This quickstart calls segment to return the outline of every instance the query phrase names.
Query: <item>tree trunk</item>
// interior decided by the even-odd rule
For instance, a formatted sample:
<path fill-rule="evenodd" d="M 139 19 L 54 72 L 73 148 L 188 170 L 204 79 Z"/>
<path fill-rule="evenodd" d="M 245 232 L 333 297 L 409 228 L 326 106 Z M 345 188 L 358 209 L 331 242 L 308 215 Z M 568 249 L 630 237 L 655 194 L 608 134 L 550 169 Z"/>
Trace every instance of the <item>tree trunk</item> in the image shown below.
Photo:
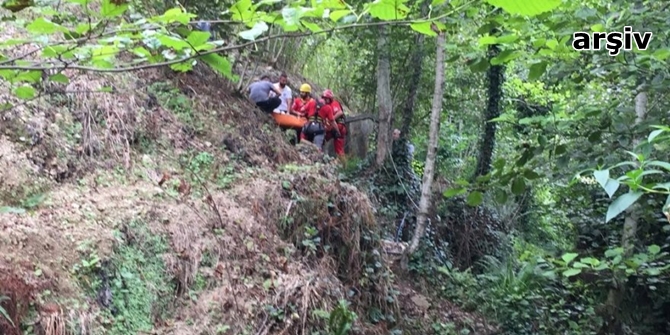
<path fill-rule="evenodd" d="M 391 138 L 391 121 L 393 113 L 392 98 L 390 82 L 390 67 L 388 37 L 388 28 L 385 24 L 380 27 L 380 34 L 378 40 L 378 53 L 379 51 L 377 70 L 377 90 L 378 122 L 376 157 L 376 166 L 381 166 L 387 157 L 390 151 Z"/>
<path fill-rule="evenodd" d="M 440 31 L 437 40 L 436 45 L 435 87 L 432 104 L 429 133 L 429 142 L 425 164 L 421 189 L 421 193 L 415 231 L 409 247 L 406 252 L 407 255 L 414 253 L 418 248 L 421 239 L 425 233 L 427 217 L 431 202 L 433 177 L 434 177 L 436 154 L 439 136 L 440 117 L 444 92 L 445 66 L 445 52 L 446 36 L 444 31 Z"/>
<path fill-rule="evenodd" d="M 412 67 L 412 73 L 409 80 L 408 91 L 408 96 L 405 105 L 404 105 L 402 117 L 401 136 L 405 137 L 409 136 L 409 132 L 411 128 L 411 124 L 414 116 L 415 103 L 418 95 L 418 89 L 420 84 L 423 66 L 423 60 L 425 55 L 424 48 L 425 34 L 416 34 L 410 63 Z M 421 17 L 425 17 L 427 15 L 429 8 L 429 1 L 424 1 L 421 5 Z"/>
<path fill-rule="evenodd" d="M 624 334 L 624 324 L 622 315 L 620 315 L 620 306 L 623 301 L 626 289 L 626 275 L 620 270 L 614 273 L 614 279 L 613 286 L 608 293 L 607 300 L 605 306 L 608 320 L 601 331 L 610 334 L 620 335 Z M 636 234 L 638 226 L 638 204 L 634 204 L 626 210 L 626 214 L 622 231 L 621 244 L 624 251 L 622 257 L 625 259 L 631 256 L 634 251 Z M 640 91 L 635 98 L 636 126 L 646 119 L 648 98 L 646 92 Z M 639 145 L 640 139 L 636 138 L 633 142 L 634 148 Z"/>
<path fill-rule="evenodd" d="M 491 165 L 495 144 L 495 140 L 497 124 L 489 121 L 500 116 L 501 111 L 502 87 L 504 80 L 504 65 L 490 66 L 487 71 L 488 81 L 488 101 L 485 113 L 485 126 L 483 135 L 480 141 L 479 154 L 476 167 L 472 179 L 473 181 L 479 176 L 485 175 L 489 173 L 491 169 Z M 495 57 L 500 53 L 500 49 L 498 45 L 490 45 L 488 49 L 488 54 L 489 60 Z"/>

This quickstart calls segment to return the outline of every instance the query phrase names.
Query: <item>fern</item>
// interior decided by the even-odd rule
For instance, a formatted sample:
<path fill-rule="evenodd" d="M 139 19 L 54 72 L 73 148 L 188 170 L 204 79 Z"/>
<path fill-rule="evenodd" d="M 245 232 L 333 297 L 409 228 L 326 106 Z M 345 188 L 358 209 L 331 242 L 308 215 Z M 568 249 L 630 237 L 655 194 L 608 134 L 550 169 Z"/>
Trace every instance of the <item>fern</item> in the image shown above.
<path fill-rule="evenodd" d="M 356 318 L 356 314 L 348 309 L 349 303 L 345 300 L 340 300 L 338 306 L 330 313 L 329 324 L 329 328 L 332 335 L 346 335 L 351 329 Z"/>

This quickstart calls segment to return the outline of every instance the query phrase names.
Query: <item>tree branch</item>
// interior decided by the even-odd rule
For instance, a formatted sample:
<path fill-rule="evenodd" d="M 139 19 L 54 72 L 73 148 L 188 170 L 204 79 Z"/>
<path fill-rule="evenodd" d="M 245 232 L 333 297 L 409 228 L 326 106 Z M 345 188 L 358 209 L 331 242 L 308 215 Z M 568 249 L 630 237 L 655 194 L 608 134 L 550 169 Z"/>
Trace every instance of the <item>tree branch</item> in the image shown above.
<path fill-rule="evenodd" d="M 116 68 L 100 68 L 88 66 L 72 64 L 44 65 L 44 63 L 39 63 L 36 65 L 0 65 L 0 70 L 24 70 L 28 71 L 41 70 L 62 69 L 66 68 L 92 72 L 112 73 L 129 72 L 153 68 L 168 66 L 189 61 L 205 55 L 240 49 L 259 43 L 279 38 L 294 38 L 329 33 L 341 30 L 379 26 L 409 25 L 414 23 L 429 22 L 448 16 L 470 4 L 469 2 L 432 19 L 407 20 L 399 21 L 388 21 L 357 23 L 339 26 L 317 32 L 311 32 L 271 35 L 241 44 L 215 48 L 211 50 L 203 51 L 199 53 L 185 58 L 156 63 Z M 229 21 L 215 20 L 205 22 L 216 23 Z M 82 40 L 90 40 L 91 36 L 87 36 Z M 68 43 L 62 42 L 55 45 Z M 113 34 L 113 31 L 105 34 Z M 148 29 L 143 26 L 143 30 Z M 76 42 L 76 39 L 71 42 Z"/>

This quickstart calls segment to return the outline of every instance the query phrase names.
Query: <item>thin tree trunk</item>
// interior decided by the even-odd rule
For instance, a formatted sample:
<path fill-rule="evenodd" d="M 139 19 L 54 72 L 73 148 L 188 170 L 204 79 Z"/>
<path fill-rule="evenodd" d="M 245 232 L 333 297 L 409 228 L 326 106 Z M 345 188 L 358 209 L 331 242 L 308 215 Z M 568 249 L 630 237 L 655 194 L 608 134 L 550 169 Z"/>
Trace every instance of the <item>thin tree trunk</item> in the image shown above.
<path fill-rule="evenodd" d="M 437 38 L 436 63 L 435 70 L 436 74 L 435 79 L 435 87 L 432 104 L 429 133 L 429 142 L 422 183 L 420 200 L 415 231 L 408 249 L 406 249 L 407 255 L 414 253 L 418 248 L 421 239 L 425 233 L 428 211 L 431 206 L 432 186 L 434 175 L 440 123 L 440 117 L 444 92 L 445 66 L 445 52 L 446 36 L 444 31 L 440 31 Z"/>
<path fill-rule="evenodd" d="M 380 27 L 380 34 L 378 40 L 378 53 L 379 51 L 377 70 L 377 101 L 379 117 L 378 118 L 379 124 L 378 124 L 376 156 L 376 166 L 381 166 L 387 157 L 390 151 L 391 138 L 391 123 L 393 112 L 392 94 L 390 84 L 390 68 L 388 34 L 388 27 L 384 25 Z"/>
<path fill-rule="evenodd" d="M 496 136 L 497 123 L 489 121 L 500 116 L 501 111 L 502 87 L 504 80 L 504 65 L 491 65 L 487 71 L 488 83 L 488 99 L 487 108 L 484 114 L 486 123 L 485 123 L 483 135 L 480 141 L 479 154 L 476 167 L 471 179 L 474 180 L 479 176 L 487 175 L 490 172 Z M 495 57 L 500 53 L 500 49 L 498 45 L 489 45 L 488 54 L 489 61 Z"/>
<path fill-rule="evenodd" d="M 495 146 L 497 123 L 489 122 L 490 120 L 498 117 L 501 112 L 502 88 L 504 80 L 504 73 L 505 69 L 503 65 L 489 65 L 487 72 L 488 85 L 487 100 L 487 107 L 484 113 L 485 124 L 484 125 L 484 131 L 479 142 L 479 153 L 474 172 L 471 177 L 472 182 L 479 176 L 485 175 L 490 172 L 493 153 Z M 488 47 L 487 54 L 489 63 L 494 58 L 500 54 L 500 46 L 493 44 Z M 493 27 L 489 33 L 492 36 L 498 36 L 500 31 L 497 27 Z M 501 10 L 497 8 L 493 10 L 492 14 L 496 14 Z"/>
<path fill-rule="evenodd" d="M 236 90 L 238 92 L 242 92 L 243 88 L 244 90 L 245 77 L 247 68 L 250 63 L 249 61 L 245 61 L 243 67 L 242 71 L 238 80 L 238 84 Z"/>
<path fill-rule="evenodd" d="M 601 331 L 608 334 L 623 335 L 625 325 L 620 311 L 620 307 L 623 301 L 626 290 L 626 276 L 620 269 L 614 273 L 614 281 L 612 287 L 609 292 L 605 306 L 608 320 Z M 622 231 L 621 244 L 624 251 L 622 257 L 625 259 L 631 256 L 634 252 L 635 242 L 638 225 L 638 204 L 635 204 L 626 210 L 626 214 Z M 648 98 L 646 91 L 640 91 L 635 98 L 636 126 L 646 119 Z M 636 138 L 633 142 L 634 147 L 638 146 L 640 139 Z"/>
<path fill-rule="evenodd" d="M 284 47 L 286 43 L 287 38 L 282 38 L 280 42 L 281 43 L 279 49 L 275 54 L 272 65 L 275 66 L 276 66 L 279 60 L 282 56 L 282 54 Z"/>
<path fill-rule="evenodd" d="M 401 137 L 409 136 L 409 132 L 411 128 L 411 124 L 414 116 L 415 103 L 418 95 L 418 90 L 421 79 L 422 69 L 423 71 L 424 48 L 425 34 L 417 34 L 413 46 L 413 51 L 410 62 L 413 71 L 409 80 L 408 91 L 408 96 L 403 109 L 401 132 Z M 427 15 L 429 8 L 429 1 L 424 1 L 421 5 L 421 17 L 425 17 Z"/>

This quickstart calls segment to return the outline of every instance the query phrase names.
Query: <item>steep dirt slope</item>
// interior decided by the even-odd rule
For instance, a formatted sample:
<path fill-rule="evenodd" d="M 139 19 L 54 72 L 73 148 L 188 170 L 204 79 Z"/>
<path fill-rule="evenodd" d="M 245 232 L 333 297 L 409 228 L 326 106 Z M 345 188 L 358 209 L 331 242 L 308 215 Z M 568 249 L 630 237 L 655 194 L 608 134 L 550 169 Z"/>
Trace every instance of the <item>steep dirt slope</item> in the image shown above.
<path fill-rule="evenodd" d="M 289 187 L 310 175 L 328 175 L 332 165 L 306 166 L 309 155 L 319 156 L 308 146 L 303 154 L 289 147 L 278 131 L 243 100 L 224 96 L 224 92 L 207 92 L 207 87 L 220 87 L 187 82 L 193 78 L 205 83 L 206 76 L 194 74 L 174 79 L 182 91 L 190 89 L 193 96 L 171 107 L 183 111 L 166 110 L 178 88 L 148 95 L 112 95 L 66 96 L 70 101 L 60 108 L 45 100 L 34 102 L 33 108 L 13 110 L 14 118 L 6 123 L 1 143 L 3 172 L 3 213 L 0 217 L 2 293 L 19 302 L 34 300 L 43 313 L 37 324 L 43 327 L 68 319 L 82 329 L 92 329 L 104 323 L 106 309 L 121 309 L 131 318 L 145 319 L 147 324 L 164 323 L 162 328 L 171 333 L 191 334 L 213 329 L 232 327 L 238 334 L 246 324 L 250 330 L 258 329 L 267 305 L 280 310 L 292 301 L 297 314 L 338 299 L 337 289 L 332 299 L 313 299 L 313 292 L 324 293 L 323 286 L 343 290 L 327 261 L 309 267 L 300 261 L 292 244 L 279 239 L 277 221 L 291 213 Z M 105 80 L 123 91 L 138 91 L 145 83 L 156 83 L 161 74 L 146 71 L 137 77 L 110 77 Z M 135 294 L 120 295 L 109 283 L 126 287 L 135 275 L 145 280 L 144 268 L 152 268 L 150 283 L 157 289 L 146 288 Z M 66 91 L 93 90 L 103 79 L 83 75 L 72 82 Z M 131 304 L 169 304 L 172 312 L 159 322 L 156 312 L 135 307 Z M 43 124 L 36 143 L 23 143 L 19 132 L 33 124 Z M 21 317 L 38 319 L 8 303 L 5 308 L 18 323 Z M 360 197 L 365 211 L 372 210 L 358 191 L 346 188 L 336 192 L 345 197 Z M 141 330 L 144 325 L 125 324 L 113 329 L 120 332 Z M 85 120 L 101 116 L 107 127 Z M 191 113 L 192 120 L 180 122 L 179 113 Z M 192 301 L 165 298 L 193 294 Z M 122 308 L 115 297 L 131 300 Z M 164 262 L 149 259 L 158 252 Z M 277 321 L 267 319 L 268 330 Z M 114 260 L 125 252 L 128 259 Z M 312 180 L 309 185 L 319 188 Z"/>
<path fill-rule="evenodd" d="M 267 115 L 262 115 L 249 102 L 233 93 L 230 83 L 200 65 L 192 73 L 176 74 L 166 70 L 150 70 L 129 74 L 106 75 L 69 72 L 70 84 L 46 88 L 43 96 L 26 103 L 11 98 L 3 87 L 0 97 L 18 105 L 1 116 L 0 133 L 0 295 L 9 298 L 0 303 L 12 322 L 0 316 L 0 334 L 19 334 L 19 328 L 28 333 L 65 334 L 66 329 L 75 334 L 307 334 L 314 330 L 326 331 L 329 320 L 346 319 L 348 310 L 356 310 L 364 320 L 369 311 L 380 321 L 374 326 L 357 322 L 354 333 L 385 334 L 402 313 L 418 318 L 449 320 L 437 304 L 429 310 L 430 304 L 406 285 L 397 293 L 377 235 L 373 208 L 365 194 L 350 185 L 337 181 L 336 163 L 322 156 L 309 143 L 293 148 Z M 22 32 L 5 24 L 0 29 L 15 38 Z M 30 45 L 7 53 L 30 52 Z M 345 298 L 353 303 L 349 308 L 339 301 Z M 99 91 L 110 86 L 112 93 Z"/>

